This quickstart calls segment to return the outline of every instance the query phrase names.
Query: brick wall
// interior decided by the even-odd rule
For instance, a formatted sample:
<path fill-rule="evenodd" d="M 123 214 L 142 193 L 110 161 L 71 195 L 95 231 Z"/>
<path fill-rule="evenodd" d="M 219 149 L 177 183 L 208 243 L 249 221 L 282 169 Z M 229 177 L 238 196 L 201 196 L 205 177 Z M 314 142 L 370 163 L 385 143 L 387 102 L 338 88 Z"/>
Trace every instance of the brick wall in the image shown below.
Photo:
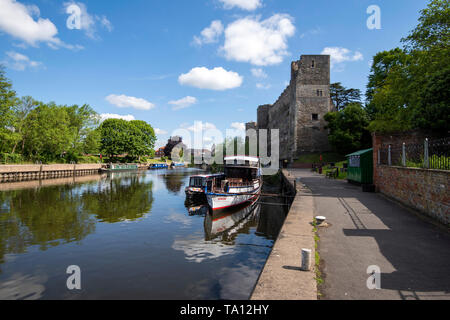
<path fill-rule="evenodd" d="M 379 135 L 373 134 L 374 160 L 374 181 L 377 191 L 406 205 L 416 209 L 432 217 L 445 224 L 450 225 L 450 194 L 448 190 L 450 183 L 450 171 L 434 170 L 378 165 L 378 150 L 382 145 L 391 144 L 394 146 L 404 143 L 422 143 L 425 138 L 430 136 L 425 133 L 416 132 L 396 135 Z"/>

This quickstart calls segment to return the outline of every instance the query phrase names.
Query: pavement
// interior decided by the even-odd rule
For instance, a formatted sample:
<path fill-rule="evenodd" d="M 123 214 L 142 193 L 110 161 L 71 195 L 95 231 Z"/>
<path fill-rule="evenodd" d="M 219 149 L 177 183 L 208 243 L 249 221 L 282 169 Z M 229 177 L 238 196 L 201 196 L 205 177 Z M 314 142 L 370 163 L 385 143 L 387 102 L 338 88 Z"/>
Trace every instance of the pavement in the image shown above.
<path fill-rule="evenodd" d="M 364 193 L 361 188 L 341 180 L 333 180 L 307 170 L 289 169 L 289 174 L 309 188 L 313 199 L 314 214 L 327 217 L 325 225 L 319 228 L 320 241 L 318 250 L 321 258 L 321 269 L 325 283 L 318 288 L 322 299 L 341 300 L 402 300 L 450 299 L 450 230 L 446 227 L 433 223 L 428 219 L 413 211 L 376 193 Z M 380 289 L 369 289 L 367 283 L 374 285 L 373 278 L 367 271 L 371 272 L 377 268 L 380 270 L 379 284 Z"/>

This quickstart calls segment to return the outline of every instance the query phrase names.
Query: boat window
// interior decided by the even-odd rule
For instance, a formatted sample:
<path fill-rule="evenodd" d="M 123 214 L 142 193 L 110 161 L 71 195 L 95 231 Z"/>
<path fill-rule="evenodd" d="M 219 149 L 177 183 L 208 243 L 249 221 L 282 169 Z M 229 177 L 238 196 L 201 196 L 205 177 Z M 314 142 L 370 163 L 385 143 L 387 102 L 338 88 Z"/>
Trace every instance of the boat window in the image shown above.
<path fill-rule="evenodd" d="M 193 187 L 200 187 L 204 186 L 204 179 L 200 177 L 192 177 L 190 180 L 190 186 Z"/>

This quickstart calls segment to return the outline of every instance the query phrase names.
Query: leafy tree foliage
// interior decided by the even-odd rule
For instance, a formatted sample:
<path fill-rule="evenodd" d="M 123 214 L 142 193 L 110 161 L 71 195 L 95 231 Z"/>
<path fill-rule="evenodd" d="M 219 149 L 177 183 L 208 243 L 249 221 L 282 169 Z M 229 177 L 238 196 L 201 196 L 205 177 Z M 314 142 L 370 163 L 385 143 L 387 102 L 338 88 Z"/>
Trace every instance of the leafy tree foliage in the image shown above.
<path fill-rule="evenodd" d="M 325 115 L 325 119 L 328 123 L 328 129 L 330 129 L 329 140 L 331 145 L 335 151 L 341 154 L 347 154 L 360 149 L 371 147 L 371 137 L 370 132 L 366 129 L 369 123 L 369 119 L 367 113 L 359 103 L 350 103 L 347 107 L 340 111 L 335 112 L 331 112 Z"/>
<path fill-rule="evenodd" d="M 344 109 L 348 104 L 357 102 L 361 102 L 361 91 L 358 89 L 349 88 L 349 89 L 346 88 L 339 82 L 330 85 L 330 95 L 332 100 L 338 111 Z"/>
<path fill-rule="evenodd" d="M 12 84 L 6 77 L 4 69 L 0 67 L 0 159 L 18 162 L 23 160 L 49 162 L 77 162 L 82 154 L 98 154 L 101 149 L 104 154 L 111 155 L 127 154 L 133 158 L 153 154 L 153 149 L 156 138 L 153 128 L 143 121 L 107 120 L 99 127 L 99 115 L 88 105 L 57 105 L 53 102 L 47 103 L 39 102 L 28 96 L 19 99 L 12 88 Z"/>
<path fill-rule="evenodd" d="M 426 9 L 422 10 L 418 25 L 406 38 L 402 39 L 404 47 L 378 53 L 374 58 L 366 94 L 367 109 L 371 119 L 370 130 L 384 132 L 417 129 L 431 130 L 435 132 L 444 134 L 448 132 L 450 120 L 450 90 L 449 86 L 450 74 L 450 2 L 446 0 L 431 0 Z"/>
<path fill-rule="evenodd" d="M 100 131 L 101 153 L 111 156 L 127 154 L 133 157 L 138 157 L 152 154 L 156 137 L 153 129 L 150 125 L 143 121 L 128 121 L 120 119 L 108 119 L 102 123 L 99 129 Z"/>

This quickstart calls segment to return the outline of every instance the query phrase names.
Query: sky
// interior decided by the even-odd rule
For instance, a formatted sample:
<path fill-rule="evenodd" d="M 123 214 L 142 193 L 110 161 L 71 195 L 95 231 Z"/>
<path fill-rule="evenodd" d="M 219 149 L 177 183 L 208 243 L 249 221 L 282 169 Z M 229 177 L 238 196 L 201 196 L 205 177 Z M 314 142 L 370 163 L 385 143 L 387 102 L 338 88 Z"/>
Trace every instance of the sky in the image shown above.
<path fill-rule="evenodd" d="M 400 39 L 416 26 L 420 10 L 427 6 L 426 0 L 229 0 L 127 0 L 104 1 L 96 0 L 70 1 L 42 0 L 0 0 L 0 59 L 19 96 L 29 95 L 40 101 L 68 105 L 88 104 L 105 119 L 120 117 L 129 120 L 144 120 L 154 127 L 158 137 L 156 147 L 164 146 L 171 135 L 181 134 L 188 146 L 200 147 L 198 141 L 194 142 L 194 134 L 204 130 L 226 134 L 226 130 L 242 130 L 246 122 L 255 121 L 257 105 L 274 103 L 287 85 L 290 78 L 290 64 L 304 54 L 330 54 L 332 63 L 331 81 L 365 91 L 372 58 L 378 52 L 401 46 Z M 213 138 L 203 139 L 206 147 L 219 138 L 213 133 Z M 373 5 L 380 12 L 372 10 Z"/>

